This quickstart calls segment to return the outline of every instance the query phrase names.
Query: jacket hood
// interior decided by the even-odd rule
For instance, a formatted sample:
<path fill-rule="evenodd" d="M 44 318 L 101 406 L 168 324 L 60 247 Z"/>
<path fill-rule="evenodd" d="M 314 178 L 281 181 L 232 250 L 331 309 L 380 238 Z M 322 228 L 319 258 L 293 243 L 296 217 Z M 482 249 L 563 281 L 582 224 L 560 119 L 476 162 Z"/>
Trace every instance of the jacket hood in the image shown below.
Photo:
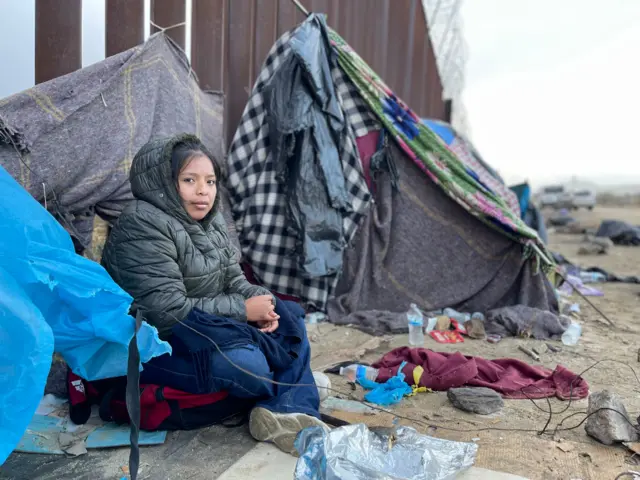
<path fill-rule="evenodd" d="M 130 172 L 130 180 L 132 193 L 135 198 L 149 203 L 179 220 L 184 224 L 200 224 L 206 229 L 218 213 L 220 192 L 216 196 L 213 207 L 207 216 L 199 222 L 190 217 L 182 205 L 172 173 L 171 160 L 173 150 L 176 145 L 185 141 L 194 141 L 199 143 L 203 152 L 214 161 L 216 161 L 206 147 L 196 136 L 189 134 L 181 134 L 171 137 L 160 138 L 150 141 L 142 147 L 134 157 Z"/>

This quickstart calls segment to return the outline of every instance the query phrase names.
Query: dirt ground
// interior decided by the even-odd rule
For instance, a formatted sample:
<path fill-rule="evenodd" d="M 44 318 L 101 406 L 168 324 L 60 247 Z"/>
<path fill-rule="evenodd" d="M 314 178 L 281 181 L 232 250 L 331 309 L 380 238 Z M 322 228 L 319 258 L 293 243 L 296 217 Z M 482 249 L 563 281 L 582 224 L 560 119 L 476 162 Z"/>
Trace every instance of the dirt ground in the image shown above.
<path fill-rule="evenodd" d="M 578 428 L 558 432 L 555 436 L 537 434 L 549 417 L 528 400 L 507 400 L 501 413 L 490 416 L 479 416 L 456 410 L 449 404 L 445 393 L 430 393 L 408 398 L 392 410 L 395 415 L 418 419 L 422 424 L 405 420 L 399 421 L 434 436 L 467 442 L 475 438 L 479 446 L 476 466 L 524 476 L 533 480 L 542 479 L 563 480 L 567 479 L 598 480 L 613 479 L 622 472 L 639 468 L 624 447 L 606 447 L 587 436 L 583 425 L 578 426 L 585 414 L 569 418 L 562 426 Z M 562 352 L 544 354 L 539 362 L 535 362 L 517 349 L 519 344 L 535 346 L 536 340 L 504 339 L 497 344 L 467 339 L 462 345 L 441 345 L 428 338 L 425 346 L 438 351 L 460 351 L 467 355 L 476 355 L 491 359 L 510 357 L 551 368 L 561 364 L 579 374 L 599 360 L 612 359 L 625 363 L 604 362 L 583 375 L 593 392 L 609 389 L 621 396 L 632 419 L 636 419 L 640 410 L 640 385 L 629 365 L 639 371 L 640 326 L 637 321 L 640 303 L 640 285 L 601 284 L 605 297 L 589 297 L 617 326 L 611 327 L 585 302 L 574 294 L 575 301 L 580 304 L 583 334 L 577 347 L 563 347 Z M 366 361 L 373 362 L 390 349 L 407 344 L 407 336 L 375 338 L 353 329 L 322 324 L 312 345 L 314 370 L 360 353 Z M 560 235 L 550 231 L 550 248 L 584 267 L 598 266 L 621 275 L 640 275 L 640 247 L 615 247 L 605 256 L 577 256 L 582 235 Z M 601 219 L 621 219 L 640 225 L 640 208 L 597 207 L 593 212 L 579 212 L 573 215 L 587 226 L 597 227 Z M 586 412 L 588 399 L 570 403 L 551 398 L 551 406 L 554 412 L 551 423 L 552 428 L 571 413 Z M 383 413 L 367 416 L 334 412 L 335 416 L 351 421 L 362 421 L 370 425 L 390 425 L 395 416 Z M 350 387 L 340 378 L 331 374 L 333 387 L 348 393 Z M 547 400 L 537 400 L 538 406 L 548 411 Z M 457 431 L 428 427 L 429 423 Z M 532 430 L 516 432 L 509 429 Z"/>

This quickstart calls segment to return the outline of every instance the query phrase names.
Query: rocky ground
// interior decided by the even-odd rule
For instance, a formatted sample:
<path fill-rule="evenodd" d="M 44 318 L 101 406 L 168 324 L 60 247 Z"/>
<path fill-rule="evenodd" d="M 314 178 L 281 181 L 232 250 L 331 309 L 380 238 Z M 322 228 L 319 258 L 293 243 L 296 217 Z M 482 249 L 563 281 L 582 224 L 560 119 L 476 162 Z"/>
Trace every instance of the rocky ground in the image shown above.
<path fill-rule="evenodd" d="M 501 412 L 486 416 L 465 413 L 452 407 L 445 393 L 429 393 L 406 399 L 392 411 L 396 414 L 420 420 L 422 424 L 406 420 L 400 422 L 413 426 L 434 436 L 458 440 L 476 440 L 479 446 L 477 466 L 525 476 L 532 479 L 612 479 L 622 472 L 634 468 L 635 462 L 625 447 L 606 447 L 587 436 L 583 425 L 577 426 L 586 415 L 579 414 L 567 420 L 562 427 L 577 427 L 559 432 L 555 436 L 538 434 L 550 416 L 539 409 L 549 410 L 546 400 L 537 400 L 537 406 L 527 400 L 507 400 Z M 616 324 L 612 327 L 592 308 L 574 293 L 575 301 L 580 304 L 583 334 L 577 346 L 563 348 L 562 352 L 544 354 L 537 363 L 518 349 L 518 345 L 533 346 L 540 343 L 534 340 L 506 339 L 497 344 L 467 339 L 463 344 L 441 345 L 428 338 L 426 346 L 438 351 L 460 351 L 467 355 L 476 355 L 491 359 L 510 357 L 551 368 L 560 363 L 578 374 L 598 361 L 612 359 L 617 362 L 604 361 L 584 374 L 592 392 L 608 389 L 621 396 L 632 419 L 636 419 L 640 410 L 640 384 L 631 368 L 639 370 L 640 326 L 636 318 L 640 301 L 640 285 L 606 284 L 597 286 L 605 292 L 604 297 L 590 297 L 591 301 Z M 365 360 L 374 361 L 392 348 L 407 344 L 407 335 L 384 339 L 374 338 L 352 329 L 322 325 L 318 340 L 314 345 L 314 367 L 320 367 L 348 356 L 359 349 Z M 640 247 L 613 247 L 607 255 L 579 256 L 577 252 L 581 245 L 582 235 L 561 235 L 550 232 L 550 248 L 584 267 L 598 266 L 622 275 L 640 275 Z M 597 227 L 601 219 L 621 219 L 640 225 L 640 209 L 602 207 L 590 212 L 579 212 L 574 215 L 585 225 Z M 572 413 L 587 412 L 588 399 L 569 403 L 551 399 L 553 426 Z M 366 416 L 335 413 L 350 421 L 361 420 L 370 425 L 391 425 L 394 416 L 383 413 Z M 349 385 L 332 375 L 333 386 L 346 392 Z M 429 428 L 427 424 L 443 426 L 451 430 Z"/>

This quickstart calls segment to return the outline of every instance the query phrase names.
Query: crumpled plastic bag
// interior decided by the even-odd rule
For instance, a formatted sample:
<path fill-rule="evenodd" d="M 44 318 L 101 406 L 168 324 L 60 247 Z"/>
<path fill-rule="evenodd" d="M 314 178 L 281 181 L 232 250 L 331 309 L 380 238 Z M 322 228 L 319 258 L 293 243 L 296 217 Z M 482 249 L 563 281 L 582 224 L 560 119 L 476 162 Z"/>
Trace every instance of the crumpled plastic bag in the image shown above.
<path fill-rule="evenodd" d="M 335 275 L 341 271 L 346 240 L 343 233 L 344 214 L 352 212 L 341 161 L 342 152 L 341 139 L 347 133 L 345 120 L 331 74 L 331 69 L 337 65 L 337 59 L 329 41 L 324 16 L 312 15 L 295 30 L 289 42 L 291 53 L 278 68 L 263 90 L 264 102 L 270 137 L 270 150 L 276 173 L 276 178 L 282 185 L 288 199 L 287 213 L 290 223 L 288 227 L 297 235 L 295 251 L 302 275 L 313 278 Z"/>
<path fill-rule="evenodd" d="M 373 432 L 364 424 L 344 426 L 327 432 L 320 427 L 307 428 L 300 433 L 295 442 L 295 446 L 300 455 L 294 474 L 294 480 L 451 480 L 460 473 L 473 465 L 478 448 L 476 444 L 452 441 L 430 437 L 420 434 L 413 428 L 401 426 L 395 429 L 393 445 L 389 448 L 389 435 Z"/>
<path fill-rule="evenodd" d="M 405 382 L 405 376 L 401 371 L 395 376 L 390 378 L 384 383 L 379 383 L 363 378 L 357 378 L 358 382 L 366 389 L 371 389 L 365 394 L 364 399 L 368 402 L 383 406 L 393 405 L 399 403 L 405 396 L 413 393 L 413 389 Z"/>

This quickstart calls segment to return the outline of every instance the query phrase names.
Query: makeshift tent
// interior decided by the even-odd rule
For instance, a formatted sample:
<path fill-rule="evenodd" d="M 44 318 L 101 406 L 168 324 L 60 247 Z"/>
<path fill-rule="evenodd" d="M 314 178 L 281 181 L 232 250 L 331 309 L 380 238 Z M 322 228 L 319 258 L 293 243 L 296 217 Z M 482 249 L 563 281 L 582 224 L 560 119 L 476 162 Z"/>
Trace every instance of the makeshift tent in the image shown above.
<path fill-rule="evenodd" d="M 348 316 L 371 310 L 405 311 L 412 302 L 428 310 L 451 306 L 464 310 L 483 311 L 506 305 L 522 304 L 546 310 L 556 310 L 555 294 L 543 271 L 552 267 L 550 256 L 535 232 L 521 222 L 517 197 L 505 187 L 496 189 L 486 183 L 474 169 L 464 163 L 391 92 L 337 34 L 326 27 L 321 16 L 311 15 L 300 27 L 282 36 L 271 49 L 247 104 L 228 156 L 229 184 L 233 212 L 243 254 L 257 280 L 277 293 L 295 296 L 308 306 L 329 311 L 331 320 L 340 323 L 354 320 Z M 323 235 L 322 224 L 312 234 L 298 227 L 299 220 L 290 204 L 305 196 L 298 178 L 321 183 L 323 190 L 313 185 L 323 209 L 314 214 L 342 218 L 342 232 Z M 318 252 L 306 246 L 329 239 L 342 256 L 338 270 L 325 270 L 322 275 L 314 275 L 305 267 Z M 269 100 L 273 91 L 291 91 L 289 109 L 275 109 Z M 340 174 L 323 159 L 328 148 L 338 153 Z M 333 200 L 330 181 L 346 193 L 346 206 Z M 300 149 L 313 149 L 301 162 Z M 381 312 L 366 317 L 375 323 Z M 499 192 L 511 198 L 512 209 Z"/>
<path fill-rule="evenodd" d="M 541 240 L 546 244 L 548 240 L 544 220 L 539 210 L 530 201 L 530 189 L 527 183 L 508 187 L 497 171 L 490 166 L 480 155 L 472 143 L 465 137 L 459 133 L 450 125 L 439 120 L 429 119 L 422 119 L 423 123 L 436 133 L 465 166 L 470 168 L 477 174 L 480 181 L 498 193 L 504 198 L 514 212 L 520 215 L 525 224 L 536 231 Z"/>
<path fill-rule="evenodd" d="M 115 220 L 126 204 L 133 199 L 128 178 L 131 162 L 137 150 L 151 138 L 185 132 L 197 134 L 221 162 L 224 155 L 222 131 L 223 98 L 221 94 L 201 91 L 184 53 L 164 34 L 156 34 L 145 43 L 73 73 L 55 79 L 0 101 L 0 164 L 31 194 L 48 208 L 73 236 L 76 243 L 86 247 L 91 237 L 94 211 L 107 220 Z M 18 153 L 24 156 L 25 162 L 19 161 Z"/>
<path fill-rule="evenodd" d="M 422 122 L 434 132 L 450 149 L 463 164 L 475 172 L 482 183 L 500 195 L 518 216 L 521 212 L 520 203 L 514 193 L 508 189 L 505 183 L 496 170 L 486 163 L 470 141 L 460 134 L 450 125 L 442 121 L 431 119 L 422 119 Z"/>

